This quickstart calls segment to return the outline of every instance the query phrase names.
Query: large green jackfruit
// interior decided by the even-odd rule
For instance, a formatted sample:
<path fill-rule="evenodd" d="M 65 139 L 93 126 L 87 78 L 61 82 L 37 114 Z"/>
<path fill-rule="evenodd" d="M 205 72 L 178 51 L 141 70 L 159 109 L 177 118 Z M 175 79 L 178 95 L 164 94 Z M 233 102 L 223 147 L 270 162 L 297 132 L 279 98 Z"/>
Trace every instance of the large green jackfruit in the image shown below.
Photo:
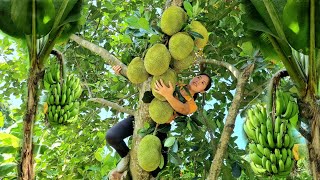
<path fill-rule="evenodd" d="M 206 45 L 208 41 L 208 37 L 209 37 L 207 30 L 199 21 L 192 21 L 190 25 L 191 27 L 191 31 L 197 32 L 198 33 L 202 35 L 203 37 L 203 39 L 199 38 L 195 38 L 194 42 L 196 47 L 200 48 L 198 49 L 203 49 Z"/>
<path fill-rule="evenodd" d="M 141 58 L 137 57 L 133 59 L 128 66 L 127 70 L 127 74 L 128 78 L 132 83 L 137 84 L 144 82 L 149 76 L 149 75 L 144 66 L 144 64 Z"/>
<path fill-rule="evenodd" d="M 169 43 L 169 50 L 172 57 L 177 60 L 182 60 L 186 58 L 192 51 L 194 47 L 194 42 L 192 38 L 186 33 L 184 33 L 180 32 L 175 34 L 170 38 Z"/>
<path fill-rule="evenodd" d="M 177 6 L 170 6 L 170 7 L 166 9 L 162 15 L 160 25 L 163 32 L 170 36 L 180 31 L 187 20 L 188 19 L 187 14 L 181 7 Z"/>
<path fill-rule="evenodd" d="M 166 101 L 161 101 L 156 98 L 154 98 L 151 102 L 149 108 L 149 113 L 152 120 L 159 124 L 163 124 L 169 121 L 172 116 L 174 111 L 170 104 Z"/>
<path fill-rule="evenodd" d="M 174 70 L 173 70 L 169 68 L 166 72 L 159 76 L 153 76 L 151 83 L 152 93 L 156 98 L 162 101 L 164 101 L 166 100 L 165 97 L 164 97 L 156 92 L 155 93 L 154 87 L 155 89 L 155 82 L 158 80 L 162 79 L 164 83 L 168 88 L 169 86 L 169 80 L 174 88 L 177 82 L 177 76 Z"/>
<path fill-rule="evenodd" d="M 167 68 L 168 70 L 171 59 L 171 57 L 170 53 L 164 44 L 155 44 L 150 48 L 148 49 L 144 59 L 144 65 L 147 72 L 152 75 L 160 75 L 167 71 Z"/>
<path fill-rule="evenodd" d="M 195 53 L 193 52 L 191 52 L 189 56 L 186 58 L 182 60 L 175 60 L 174 58 L 173 63 L 174 70 L 179 71 L 189 68 L 194 62 L 195 60 Z"/>
<path fill-rule="evenodd" d="M 159 167 L 161 160 L 161 143 L 160 139 L 156 136 L 152 135 L 145 135 L 147 136 L 143 137 L 139 144 L 138 150 L 137 151 L 137 155 L 138 163 L 142 169 L 149 172 L 153 171 Z"/>

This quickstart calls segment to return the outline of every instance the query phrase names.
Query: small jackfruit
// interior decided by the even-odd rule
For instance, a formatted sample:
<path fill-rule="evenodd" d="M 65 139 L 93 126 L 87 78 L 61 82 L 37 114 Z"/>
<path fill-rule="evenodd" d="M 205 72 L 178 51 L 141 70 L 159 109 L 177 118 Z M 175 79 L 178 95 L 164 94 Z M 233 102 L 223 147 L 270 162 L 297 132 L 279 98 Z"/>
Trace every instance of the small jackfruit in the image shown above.
<path fill-rule="evenodd" d="M 200 48 L 198 49 L 203 49 L 206 45 L 208 41 L 209 36 L 206 28 L 198 21 L 193 21 L 190 23 L 191 31 L 192 31 L 196 32 L 202 35 L 203 37 L 203 39 L 199 38 L 195 38 L 194 42 L 196 47 Z"/>
<path fill-rule="evenodd" d="M 137 155 L 138 163 L 142 169 L 149 172 L 153 171 L 159 167 L 161 160 L 161 143 L 160 139 L 156 136 L 152 135 L 145 135 L 147 136 L 143 137 L 139 144 L 137 152 Z"/>
<path fill-rule="evenodd" d="M 177 60 L 182 60 L 186 58 L 192 51 L 194 47 L 194 42 L 192 38 L 186 33 L 184 33 L 180 32 L 175 34 L 170 38 L 169 43 L 169 50 L 172 57 Z"/>
<path fill-rule="evenodd" d="M 173 66 L 176 71 L 180 71 L 188 68 L 193 64 L 195 59 L 195 55 L 194 52 L 191 52 L 189 56 L 186 58 L 182 60 L 175 60 L 174 58 L 173 62 Z"/>
<path fill-rule="evenodd" d="M 164 44 L 155 44 L 150 48 L 148 49 L 144 59 L 144 65 L 147 72 L 152 75 L 160 75 L 164 73 L 169 67 L 170 61 L 171 61 L 171 57 L 170 53 L 167 48 Z"/>
<path fill-rule="evenodd" d="M 169 86 L 169 80 L 174 88 L 177 82 L 177 76 L 174 70 L 173 70 L 169 68 L 166 72 L 159 76 L 153 76 L 151 83 L 152 93 L 156 98 L 162 101 L 164 101 L 166 100 L 165 97 L 164 97 L 156 92 L 155 93 L 154 87 L 155 89 L 155 82 L 158 80 L 162 79 L 164 83 L 168 88 Z"/>
<path fill-rule="evenodd" d="M 188 19 L 187 14 L 181 7 L 177 6 L 171 6 L 165 10 L 162 15 L 160 25 L 163 32 L 170 36 L 180 31 L 187 20 Z"/>
<path fill-rule="evenodd" d="M 170 104 L 166 101 L 161 101 L 156 98 L 154 98 L 151 102 L 149 108 L 149 114 L 152 120 L 159 124 L 163 124 L 169 121 L 171 117 L 172 116 L 174 111 Z"/>
<path fill-rule="evenodd" d="M 141 58 L 137 57 L 133 59 L 128 66 L 127 71 L 127 76 L 130 81 L 135 84 L 138 84 L 144 82 L 149 76 L 149 75 L 144 66 L 144 64 Z"/>

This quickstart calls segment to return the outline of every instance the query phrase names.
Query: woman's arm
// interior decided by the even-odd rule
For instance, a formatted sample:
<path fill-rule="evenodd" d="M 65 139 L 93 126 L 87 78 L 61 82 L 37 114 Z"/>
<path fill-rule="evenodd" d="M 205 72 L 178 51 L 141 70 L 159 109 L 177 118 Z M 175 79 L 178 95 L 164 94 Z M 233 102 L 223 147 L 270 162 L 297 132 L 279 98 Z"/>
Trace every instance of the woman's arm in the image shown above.
<path fill-rule="evenodd" d="M 168 102 L 174 110 L 184 115 L 188 115 L 190 110 L 189 111 L 189 106 L 187 103 L 183 103 L 177 99 L 173 96 L 174 88 L 171 83 L 170 81 L 169 83 L 169 87 L 168 87 L 164 84 L 162 79 L 159 80 L 161 81 L 156 81 L 155 86 L 155 92 L 156 92 L 165 97 Z"/>

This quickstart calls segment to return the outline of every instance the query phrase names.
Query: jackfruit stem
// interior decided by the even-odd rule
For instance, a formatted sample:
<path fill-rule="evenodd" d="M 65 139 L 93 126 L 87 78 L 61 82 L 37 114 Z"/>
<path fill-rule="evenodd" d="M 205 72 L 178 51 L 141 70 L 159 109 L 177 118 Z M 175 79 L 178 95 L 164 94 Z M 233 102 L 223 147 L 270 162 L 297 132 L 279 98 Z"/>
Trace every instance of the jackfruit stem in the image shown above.
<path fill-rule="evenodd" d="M 155 127 L 155 129 L 153 133 L 154 136 L 156 136 L 157 129 L 159 125 L 158 122 Z"/>

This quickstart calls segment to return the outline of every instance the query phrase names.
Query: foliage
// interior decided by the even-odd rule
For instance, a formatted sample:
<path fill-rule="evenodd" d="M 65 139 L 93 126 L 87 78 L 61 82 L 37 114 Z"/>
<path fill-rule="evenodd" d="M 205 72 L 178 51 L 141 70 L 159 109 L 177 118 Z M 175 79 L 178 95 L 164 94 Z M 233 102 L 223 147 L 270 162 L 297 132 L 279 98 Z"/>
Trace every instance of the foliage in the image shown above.
<path fill-rule="evenodd" d="M 110 146 L 105 146 L 104 133 L 114 124 L 126 115 L 122 112 L 90 102 L 85 102 L 90 98 L 102 98 L 116 103 L 130 109 L 136 109 L 138 104 L 138 91 L 137 86 L 130 84 L 127 79 L 114 75 L 109 65 L 100 57 L 72 41 L 69 41 L 54 47 L 64 54 L 67 70 L 78 76 L 81 80 L 84 91 L 80 98 L 83 103 L 78 121 L 72 125 L 59 127 L 49 126 L 43 121 L 44 117 L 42 107 L 44 97 L 42 95 L 35 125 L 34 140 L 35 145 L 36 177 L 42 179 L 105 179 L 109 171 L 114 168 L 119 158 Z M 213 88 L 204 96 L 200 96 L 197 101 L 200 110 L 196 113 L 189 117 L 182 117 L 174 122 L 173 127 L 168 137 L 174 137 L 168 145 L 170 161 L 159 176 L 164 177 L 179 177 L 189 179 L 200 179 L 207 176 L 224 124 L 224 119 L 233 97 L 237 80 L 224 68 L 209 64 L 205 65 L 196 64 L 190 70 L 179 73 L 179 79 L 186 83 L 195 74 L 203 70 L 213 77 Z M 136 56 L 144 57 L 147 48 L 156 43 L 166 41 L 165 37 L 159 30 L 160 15 L 165 1 L 137 0 L 133 1 L 117 0 L 106 0 L 102 1 L 88 1 L 85 11 L 86 22 L 76 34 L 93 43 L 103 47 L 127 65 Z M 237 1 L 225 1 L 209 0 L 207 1 L 189 1 L 187 13 L 195 20 L 201 21 L 207 28 L 210 33 L 209 44 L 204 48 L 203 57 L 207 59 L 214 59 L 227 62 L 241 70 L 247 65 L 254 62 L 256 67 L 250 81 L 245 90 L 245 98 L 241 106 L 242 112 L 252 104 L 263 100 L 262 95 L 266 93 L 267 82 L 273 73 L 284 67 L 274 60 L 266 61 L 258 48 L 250 43 L 246 43 L 247 33 L 243 26 L 242 18 L 243 12 Z M 26 83 L 25 78 L 28 72 L 28 64 L 26 52 L 26 44 L 22 41 L 14 41 L 6 36 L 1 38 L 0 45 L 0 95 L 1 111 L 5 116 L 5 123 L 0 132 L 4 131 L 21 139 L 23 113 L 25 108 L 26 100 Z M 222 179 L 234 179 L 231 174 L 241 167 L 241 179 L 253 178 L 249 165 L 245 157 L 246 152 L 236 144 L 236 139 L 241 137 L 234 136 L 230 140 L 221 175 Z M 0 156 L 0 163 L 4 162 L 10 166 L 10 162 L 17 163 L 20 155 L 16 149 L 9 148 L 9 153 L 13 158 L 7 161 Z M 18 109 L 9 108 L 11 94 L 23 102 Z M 17 172 L 12 166 L 6 175 L 0 174 L 0 177 L 14 178 Z M 4 146 L 0 143 L 0 150 Z"/>

